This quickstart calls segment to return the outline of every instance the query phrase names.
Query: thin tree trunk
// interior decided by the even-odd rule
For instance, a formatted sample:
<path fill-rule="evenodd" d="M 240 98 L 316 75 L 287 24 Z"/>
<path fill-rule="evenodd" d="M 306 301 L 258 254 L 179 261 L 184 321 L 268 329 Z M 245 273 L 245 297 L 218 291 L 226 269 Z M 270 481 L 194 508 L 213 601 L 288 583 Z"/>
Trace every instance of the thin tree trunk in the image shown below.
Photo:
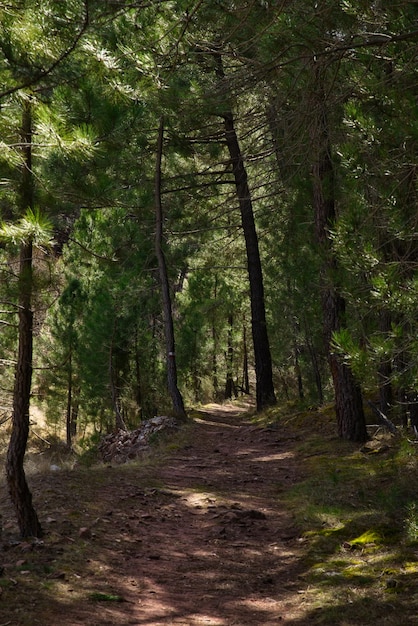
<path fill-rule="evenodd" d="M 114 338 L 116 330 L 116 321 L 115 319 L 111 341 L 109 355 L 109 381 L 111 394 L 112 404 L 115 416 L 115 421 L 116 429 L 126 431 L 127 429 L 122 413 L 121 408 L 118 374 L 115 370 L 114 344 Z"/>
<path fill-rule="evenodd" d="M 243 332 L 243 381 L 242 388 L 244 393 L 248 395 L 250 392 L 249 374 L 248 359 L 247 335 L 247 330 L 246 325 L 244 319 Z"/>
<path fill-rule="evenodd" d="M 409 393 L 407 397 L 408 405 L 409 417 L 410 425 L 416 435 L 418 435 L 418 394 L 414 393 Z"/>
<path fill-rule="evenodd" d="M 139 350 L 138 335 L 138 329 L 136 325 L 135 330 L 135 401 L 138 408 L 140 412 L 140 416 L 142 419 L 142 404 L 143 402 L 141 386 L 141 371 Z"/>
<path fill-rule="evenodd" d="M 404 386 L 403 374 L 406 370 L 408 360 L 403 349 L 396 356 L 394 360 L 394 366 L 395 374 L 399 376 L 400 386 L 396 386 L 395 390 L 395 394 L 398 416 L 403 426 L 407 428 L 408 422 L 408 415 L 407 408 L 408 404 L 407 397 L 407 391 Z"/>
<path fill-rule="evenodd" d="M 231 161 L 235 182 L 236 192 L 240 208 L 242 225 L 246 247 L 251 303 L 251 320 L 254 349 L 256 380 L 256 402 L 258 412 L 266 407 L 276 404 L 276 400 L 273 382 L 271 355 L 266 322 L 263 276 L 256 228 L 255 223 L 250 189 L 248 183 L 248 179 L 235 128 L 233 112 L 226 111 L 220 115 L 224 122 L 225 137 Z M 221 55 L 217 53 L 215 57 L 217 61 L 217 74 L 220 79 L 225 79 Z"/>
<path fill-rule="evenodd" d="M 334 179 L 334 167 L 332 159 L 328 125 L 325 107 L 326 103 L 321 68 L 317 67 L 315 72 L 316 86 L 316 123 L 313 146 L 315 156 L 312 169 L 313 203 L 315 222 L 316 238 L 322 250 L 324 260 L 322 271 L 322 305 L 325 343 L 334 386 L 337 428 L 339 436 L 345 439 L 356 441 L 367 441 L 367 433 L 360 388 L 350 370 L 333 351 L 331 345 L 333 333 L 344 327 L 345 302 L 335 286 L 333 277 L 337 268 L 337 262 L 332 252 L 329 237 L 329 231 L 336 219 Z"/>
<path fill-rule="evenodd" d="M 19 312 L 18 335 L 18 354 L 15 375 L 13 398 L 13 412 L 12 431 L 7 454 L 6 467 L 6 478 L 11 499 L 15 509 L 21 537 L 41 537 L 43 533 L 37 514 L 32 504 L 32 495 L 27 484 L 24 468 L 24 460 L 29 432 L 29 413 L 32 377 L 33 335 L 32 289 L 33 285 L 32 268 L 32 240 L 22 244 L 20 251 L 19 280 Z M 30 101 L 25 101 L 23 105 L 22 128 L 22 149 L 24 161 L 21 192 L 22 213 L 28 209 L 33 209 L 32 144 L 32 114 Z"/>
<path fill-rule="evenodd" d="M 184 419 L 186 415 L 182 396 L 179 390 L 177 382 L 177 369 L 176 362 L 174 329 L 171 300 L 166 262 L 162 244 L 163 240 L 163 218 L 161 198 L 161 166 L 163 145 L 164 123 L 163 117 L 161 118 L 158 136 L 156 165 L 155 174 L 155 199 L 156 221 L 155 249 L 158 262 L 162 297 L 166 350 L 167 380 L 168 388 L 172 401 L 174 414 L 179 418 Z"/>
<path fill-rule="evenodd" d="M 212 308 L 212 314 L 211 318 L 212 326 L 211 330 L 212 336 L 212 377 L 214 394 L 215 398 L 218 396 L 218 385 L 219 387 L 218 376 L 217 360 L 218 352 L 218 341 L 215 320 L 215 308 Z M 216 304 L 217 298 L 217 276 L 215 274 L 214 294 L 213 299 Z"/>
<path fill-rule="evenodd" d="M 236 190 L 240 207 L 242 224 L 246 246 L 251 302 L 251 318 L 254 349 L 256 378 L 256 395 L 257 411 L 276 403 L 273 381 L 271 356 L 267 330 L 265 307 L 263 277 L 257 236 L 249 187 L 247 181 L 247 177 L 234 126 L 233 114 L 224 114 L 225 135 L 232 163 L 236 186 Z"/>
<path fill-rule="evenodd" d="M 392 369 L 390 360 L 386 358 L 380 362 L 377 372 L 378 379 L 379 393 L 380 409 L 386 416 L 391 417 L 393 406 L 393 391 L 391 382 L 392 376 Z M 385 334 L 389 333 L 391 326 L 391 316 L 386 310 L 379 313 L 379 331 Z"/>
<path fill-rule="evenodd" d="M 115 416 L 115 423 L 116 429 L 126 431 L 127 429 L 122 413 L 121 408 L 120 397 L 117 382 L 115 379 L 116 375 L 114 372 L 113 363 L 110 357 L 109 364 L 109 376 L 111 392 L 112 404 Z"/>
<path fill-rule="evenodd" d="M 310 337 L 307 323 L 305 318 L 304 322 L 305 330 L 305 341 L 310 355 L 314 377 L 318 395 L 318 401 L 319 405 L 322 405 L 324 401 L 323 390 L 321 375 L 318 359 L 318 356 L 316 352 Z"/>
<path fill-rule="evenodd" d="M 80 390 L 78 385 L 74 386 L 73 356 L 74 350 L 73 337 L 74 339 L 74 323 L 71 319 L 70 326 L 70 351 L 68 363 L 67 394 L 66 421 L 66 444 L 68 449 L 72 450 L 73 441 L 77 431 L 77 422 L 79 406 L 79 394 Z"/>
<path fill-rule="evenodd" d="M 43 532 L 35 510 L 32 504 L 32 496 L 27 483 L 24 470 L 24 460 L 29 432 L 29 413 L 32 373 L 33 325 L 33 314 L 31 309 L 32 253 L 32 244 L 26 244 L 21 247 L 20 258 L 20 291 L 19 314 L 19 336 L 18 355 L 15 376 L 13 399 L 13 426 L 7 454 L 6 470 L 7 480 L 10 496 L 15 509 L 21 537 L 41 537 Z"/>
<path fill-rule="evenodd" d="M 80 395 L 80 389 L 77 385 L 77 389 L 73 389 L 73 395 L 71 411 L 70 425 L 70 429 L 71 441 L 73 441 L 77 433 L 78 415 L 79 411 Z"/>
<path fill-rule="evenodd" d="M 72 448 L 72 430 L 71 423 L 72 407 L 73 385 L 72 359 L 72 346 L 70 346 L 70 352 L 68 364 L 68 370 L 67 393 L 66 421 L 66 444 L 68 449 L 71 450 Z"/>
<path fill-rule="evenodd" d="M 231 399 L 233 394 L 234 387 L 233 378 L 233 358 L 234 354 L 232 337 L 233 335 L 233 315 L 229 313 L 228 318 L 227 347 L 226 360 L 226 375 L 225 394 L 225 399 Z"/>
<path fill-rule="evenodd" d="M 217 356 L 217 348 L 218 350 L 217 341 L 217 334 L 215 324 L 212 318 L 212 326 L 211 330 L 213 347 L 212 350 L 212 381 L 214 396 L 217 397 L 219 389 L 218 375 Z"/>
<path fill-rule="evenodd" d="M 304 399 L 304 395 L 303 382 L 300 364 L 299 362 L 298 349 L 296 342 L 294 342 L 294 364 L 297 383 L 299 400 L 303 400 Z"/>

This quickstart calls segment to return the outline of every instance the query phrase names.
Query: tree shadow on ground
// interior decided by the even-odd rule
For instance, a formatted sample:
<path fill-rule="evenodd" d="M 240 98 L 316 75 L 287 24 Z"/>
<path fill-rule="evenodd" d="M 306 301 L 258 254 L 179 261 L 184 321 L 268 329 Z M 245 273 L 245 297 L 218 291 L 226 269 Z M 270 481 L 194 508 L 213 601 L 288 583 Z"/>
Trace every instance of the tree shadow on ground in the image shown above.
<path fill-rule="evenodd" d="M 47 530 L 44 543 L 4 544 L 6 575 L 0 617 L 17 625 L 56 623 L 63 625 L 136 624 L 214 624 L 269 625 L 282 620 L 292 605 L 301 565 L 292 544 L 298 533 L 276 497 L 280 480 L 291 480 L 293 458 L 284 442 L 272 441 L 271 434 L 245 421 L 236 422 L 236 414 L 224 410 L 218 415 L 201 415 L 189 442 L 173 452 L 160 464 L 82 469 L 32 477 L 33 491 Z"/>
<path fill-rule="evenodd" d="M 280 497 L 281 492 L 300 480 L 299 461 L 293 450 L 293 434 L 282 429 L 260 428 L 230 412 L 224 411 L 216 415 L 201 413 L 188 438 L 157 462 L 131 464 L 119 467 L 105 466 L 32 476 L 33 492 L 47 532 L 44 543 L 11 543 L 12 526 L 5 533 L 3 559 L 5 571 L 0 599 L 0 622 L 21 626 L 56 624 L 63 626 L 133 625 L 142 626 L 174 625 L 193 626 L 264 626 L 316 624 L 364 624 L 360 617 L 367 607 L 370 615 L 380 623 L 392 625 L 398 603 L 397 590 L 384 592 L 381 598 L 367 598 L 367 586 L 354 574 L 350 579 L 334 580 L 325 572 L 318 572 L 315 585 L 322 585 L 325 590 L 339 595 L 331 604 L 325 592 L 323 606 L 315 609 L 309 591 L 315 554 L 308 551 Z M 342 538 L 320 547 L 324 558 L 337 552 Z M 10 516 L 10 505 L 3 499 L 2 510 Z M 404 587 L 410 584 L 405 580 L 398 582 Z"/>

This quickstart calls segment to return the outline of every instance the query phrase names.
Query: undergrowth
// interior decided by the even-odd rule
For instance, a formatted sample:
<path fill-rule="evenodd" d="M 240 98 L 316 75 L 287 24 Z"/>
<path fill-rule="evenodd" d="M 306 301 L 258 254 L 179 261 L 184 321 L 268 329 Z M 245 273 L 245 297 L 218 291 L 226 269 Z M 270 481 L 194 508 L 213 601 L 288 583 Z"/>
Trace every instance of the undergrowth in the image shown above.
<path fill-rule="evenodd" d="M 278 427 L 289 427 L 299 436 L 296 452 L 300 458 L 303 478 L 285 493 L 280 493 L 293 513 L 305 551 L 303 579 L 306 585 L 306 600 L 309 607 L 309 623 L 369 626 L 376 623 L 395 626 L 415 623 L 418 606 L 418 560 L 417 447 L 404 432 L 396 436 L 374 428 L 370 442 L 363 446 L 340 440 L 335 435 L 334 417 L 332 407 L 323 410 L 292 413 L 269 411 L 268 422 Z"/>

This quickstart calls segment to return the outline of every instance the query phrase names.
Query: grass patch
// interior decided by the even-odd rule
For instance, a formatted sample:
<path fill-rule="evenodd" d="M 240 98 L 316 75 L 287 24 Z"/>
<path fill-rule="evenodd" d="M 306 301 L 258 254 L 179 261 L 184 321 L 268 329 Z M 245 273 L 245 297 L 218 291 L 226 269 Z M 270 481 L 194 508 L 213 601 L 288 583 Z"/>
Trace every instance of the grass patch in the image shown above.
<path fill-rule="evenodd" d="M 335 425 L 330 429 L 332 412 L 329 407 L 321 411 L 276 415 L 276 422 L 302 436 L 296 448 L 304 478 L 286 492 L 280 493 L 293 513 L 305 551 L 303 578 L 308 588 L 307 605 L 313 607 L 307 616 L 309 623 L 318 624 L 370 625 L 377 622 L 390 626 L 409 623 L 415 618 L 418 606 L 418 508 L 416 489 L 418 467 L 416 447 L 404 436 L 396 437 L 380 432 L 365 447 L 339 440 L 335 435 Z"/>
<path fill-rule="evenodd" d="M 123 602 L 125 601 L 123 597 L 119 595 L 115 594 L 98 592 L 93 592 L 88 595 L 89 599 L 98 602 Z"/>

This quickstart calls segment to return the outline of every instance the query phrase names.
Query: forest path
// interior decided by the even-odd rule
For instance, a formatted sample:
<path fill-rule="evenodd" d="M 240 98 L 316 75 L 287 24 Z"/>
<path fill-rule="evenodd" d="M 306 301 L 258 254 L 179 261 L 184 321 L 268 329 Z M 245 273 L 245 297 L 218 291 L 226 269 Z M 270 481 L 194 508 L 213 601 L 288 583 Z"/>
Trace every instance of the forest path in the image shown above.
<path fill-rule="evenodd" d="M 235 407 L 212 405 L 200 411 L 187 444 L 171 452 L 164 463 L 147 467 L 141 473 L 141 466 L 104 467 L 93 476 L 92 470 L 71 470 L 35 483 L 35 496 L 47 495 L 42 516 L 49 516 L 49 530 L 37 562 L 49 562 L 51 571 L 44 583 L 36 579 L 34 566 L 17 585 L 25 605 L 24 613 L 15 612 L 16 621 L 6 622 L 9 615 L 0 609 L 0 623 L 72 626 L 136 625 L 141 626 L 267 626 L 303 624 L 303 585 L 298 576 L 303 571 L 300 543 L 290 515 L 280 501 L 280 491 L 297 480 L 298 469 L 291 435 L 282 429 L 263 428 L 253 424 Z M 25 584 L 30 594 L 30 581 L 34 584 L 31 602 L 23 593 Z"/>

